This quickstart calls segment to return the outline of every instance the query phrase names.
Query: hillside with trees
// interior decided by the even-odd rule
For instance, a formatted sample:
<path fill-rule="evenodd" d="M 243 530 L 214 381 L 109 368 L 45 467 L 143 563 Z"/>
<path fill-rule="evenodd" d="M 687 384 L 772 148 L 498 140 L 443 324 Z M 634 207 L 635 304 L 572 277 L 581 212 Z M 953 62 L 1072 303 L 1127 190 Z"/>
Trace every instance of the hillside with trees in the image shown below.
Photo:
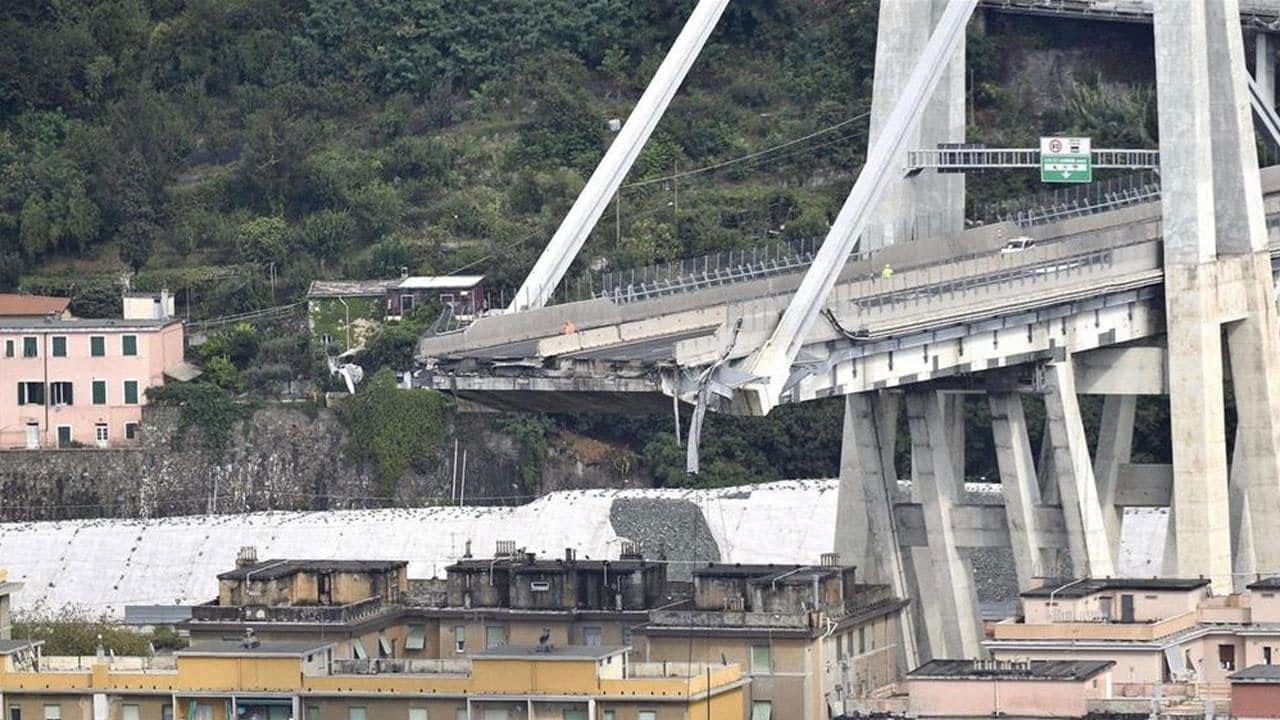
<path fill-rule="evenodd" d="M 174 288 L 192 320 L 296 303 L 313 279 L 393 277 L 403 266 L 419 274 L 484 273 L 489 292 L 510 297 L 611 140 L 609 119 L 625 118 L 692 6 L 691 0 L 39 0 L 11 0 L 0 25 L 0 288 L 70 294 L 81 316 L 113 315 L 122 275 L 137 289 Z M 628 178 L 612 215 L 597 228 L 570 274 L 568 288 L 592 283 L 594 274 L 713 252 L 823 236 L 865 153 L 876 27 L 875 0 L 745 0 L 734 2 Z M 1078 131 L 1122 145 L 1154 143 L 1154 98 L 1149 77 L 1118 83 L 1108 51 L 1150 52 L 1150 28 L 1079 24 L 1069 33 L 993 16 L 969 33 L 971 138 L 997 145 L 1025 144 L 1041 131 Z M 703 484 L 833 474 L 839 448 L 840 404 L 817 403 L 754 420 L 715 419 L 705 433 Z M 526 418 L 506 419 L 535 465 L 555 427 L 619 442 L 642 458 L 661 484 L 687 483 L 668 419 Z M 251 392 L 255 376 L 316 376 L 316 352 L 303 337 L 264 337 L 238 358 L 219 349 L 244 346 L 254 329 L 236 326 L 200 356 L 226 393 Z M 1075 80 L 1029 94 L 1009 58 L 1080 51 L 1068 61 Z M 970 180 L 973 204 L 1036 188 L 1028 173 Z M 403 327 L 371 343 L 370 371 L 403 355 L 415 327 Z"/>

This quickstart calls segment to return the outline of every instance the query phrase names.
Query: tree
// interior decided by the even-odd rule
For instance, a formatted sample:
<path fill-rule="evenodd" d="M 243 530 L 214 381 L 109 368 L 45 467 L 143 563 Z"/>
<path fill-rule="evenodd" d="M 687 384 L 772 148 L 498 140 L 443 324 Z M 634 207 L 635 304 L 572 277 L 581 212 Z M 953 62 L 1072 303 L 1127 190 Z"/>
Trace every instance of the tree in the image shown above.
<path fill-rule="evenodd" d="M 258 217 L 243 223 L 237 228 L 236 239 L 236 250 L 242 259 L 262 265 L 281 262 L 287 257 L 289 250 L 289 235 L 287 223 L 281 217 Z"/>
<path fill-rule="evenodd" d="M 70 247 L 81 252 L 97 235 L 99 230 L 100 215 L 97 207 L 88 196 L 83 182 L 77 182 L 72 185 L 67 200 L 67 215 L 64 229 L 66 237 L 71 240 Z"/>
<path fill-rule="evenodd" d="M 122 173 L 119 197 L 120 212 L 125 220 L 115 235 L 119 243 L 119 258 L 136 272 L 145 265 L 152 252 L 159 229 L 155 222 L 156 215 L 149 188 L 151 183 L 150 173 L 141 153 L 136 148 L 128 154 Z"/>
<path fill-rule="evenodd" d="M 305 217 L 300 232 L 301 245 L 308 251 L 319 258 L 327 260 L 334 259 L 351 244 L 356 228 L 355 222 L 347 212 L 333 210 L 322 210 Z"/>
<path fill-rule="evenodd" d="M 22 208 L 20 216 L 20 241 L 24 255 L 28 258 L 32 258 L 42 255 L 51 247 L 50 231 L 51 225 L 49 218 L 47 206 L 39 194 L 33 193 L 27 199 Z"/>

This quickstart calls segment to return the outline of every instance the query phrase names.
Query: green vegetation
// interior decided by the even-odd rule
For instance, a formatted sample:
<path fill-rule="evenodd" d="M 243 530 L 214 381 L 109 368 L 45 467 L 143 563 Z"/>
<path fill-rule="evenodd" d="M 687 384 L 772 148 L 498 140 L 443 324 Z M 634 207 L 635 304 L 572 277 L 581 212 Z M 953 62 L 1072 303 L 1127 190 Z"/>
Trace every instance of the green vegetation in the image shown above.
<path fill-rule="evenodd" d="M 426 460 L 434 449 L 442 443 L 452 430 L 452 406 L 447 396 L 430 391 L 397 388 L 394 374 L 390 369 L 384 369 L 363 380 L 354 395 L 344 399 L 338 407 L 338 413 L 350 436 L 349 451 L 355 459 L 371 461 L 378 474 L 384 497 L 394 498 L 398 482 L 414 463 Z"/>
<path fill-rule="evenodd" d="M 95 656 L 100 641 L 104 650 L 120 656 L 148 656 L 153 650 L 170 650 L 184 648 L 187 644 L 169 628 L 157 628 L 154 632 L 144 633 L 121 627 L 118 622 L 105 616 L 95 617 L 80 609 L 66 607 L 56 613 L 46 613 L 38 609 L 26 614 L 15 614 L 12 629 L 13 639 L 43 641 L 42 653 L 52 656 Z"/>
<path fill-rule="evenodd" d="M 222 387 L 211 382 L 201 381 L 190 383 L 172 383 L 147 389 L 147 402 L 179 407 L 179 420 L 174 442 L 179 447 L 189 427 L 199 430 L 203 447 L 213 450 L 222 450 L 226 448 L 236 423 L 248 423 L 257 403 L 236 400 Z M 219 377 L 228 371 L 218 370 Z"/>
<path fill-rule="evenodd" d="M 491 293 L 510 298 L 611 139 L 607 120 L 626 116 L 690 10 L 694 0 L 510 0 L 501 3 L 440 0 L 79 0 L 55 3 L 13 0 L 0 25 L 0 287 L 70 295 L 80 316 L 117 316 L 119 275 L 131 272 L 133 289 L 176 291 L 182 313 L 199 320 L 299 301 L 313 278 L 394 278 L 404 266 L 417 273 L 484 272 Z M 677 172 L 712 166 L 861 116 L 870 107 L 877 1 L 753 0 L 733 3 L 627 180 L 614 210 L 593 234 L 565 282 L 570 289 L 595 282 L 592 273 L 824 234 L 866 152 L 865 118 L 780 152 L 669 180 Z M 969 33 L 970 141 L 1023 148 L 1047 131 L 1092 134 L 1097 145 L 1148 146 L 1155 140 L 1150 66 L 1110 61 L 1132 79 L 1077 71 L 1078 86 L 1046 86 L 1024 70 L 1025 53 L 1150 53 L 1149 27 L 1037 21 L 991 14 L 987 34 Z M 842 410 L 839 400 L 778 409 L 769 419 L 709 417 L 703 435 L 703 475 L 689 479 L 668 418 L 528 417 L 502 421 L 519 443 L 522 482 L 532 491 L 556 427 L 608 440 L 642 457 L 661 485 L 716 485 L 794 477 L 828 477 L 836 471 Z M 325 302 L 311 312 L 316 331 L 346 350 L 348 328 L 369 378 L 343 408 L 355 455 L 375 462 L 386 491 L 448 431 L 451 410 L 439 395 L 399 391 L 385 368 L 407 368 L 415 338 L 436 316 L 422 310 L 402 323 L 371 329 L 380 301 Z M 200 427 L 206 447 L 223 447 L 245 408 L 236 395 L 263 393 L 284 380 L 310 376 L 322 387 L 331 382 L 299 326 L 268 330 L 237 326 L 217 332 L 194 353 L 206 372 L 201 382 L 159 390 L 152 399 L 181 406 L 184 427 Z M 1043 189 L 1031 173 L 973 174 L 968 183 L 971 204 Z M 989 440 L 971 432 L 972 475 L 991 474 Z"/>

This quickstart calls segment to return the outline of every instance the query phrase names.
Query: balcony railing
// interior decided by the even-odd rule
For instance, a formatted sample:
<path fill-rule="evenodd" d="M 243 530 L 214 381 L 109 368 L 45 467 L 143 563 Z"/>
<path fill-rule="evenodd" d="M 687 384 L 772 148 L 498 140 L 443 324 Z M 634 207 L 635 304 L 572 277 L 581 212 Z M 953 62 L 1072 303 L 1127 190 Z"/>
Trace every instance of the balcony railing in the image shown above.
<path fill-rule="evenodd" d="M 246 622 L 309 623 L 339 624 L 352 622 L 372 616 L 383 610 L 384 606 L 380 595 L 353 603 L 339 606 L 306 605 L 300 606 L 234 606 L 200 605 L 192 607 L 191 619 L 195 622 L 225 622 L 229 623 Z"/>
<path fill-rule="evenodd" d="M 993 628 L 993 639 L 998 640 L 1060 640 L 1083 641 L 1151 641 L 1195 626 L 1198 618 L 1195 610 L 1169 618 L 1143 623 L 1125 623 L 1098 621 L 1075 621 L 1040 623 L 1028 623 L 1010 620 L 995 624 Z"/>
<path fill-rule="evenodd" d="M 337 659 L 333 661 L 331 674 L 340 675 L 412 674 L 417 675 L 468 675 L 471 671 L 472 665 L 470 660 L 386 658 L 384 659 Z"/>

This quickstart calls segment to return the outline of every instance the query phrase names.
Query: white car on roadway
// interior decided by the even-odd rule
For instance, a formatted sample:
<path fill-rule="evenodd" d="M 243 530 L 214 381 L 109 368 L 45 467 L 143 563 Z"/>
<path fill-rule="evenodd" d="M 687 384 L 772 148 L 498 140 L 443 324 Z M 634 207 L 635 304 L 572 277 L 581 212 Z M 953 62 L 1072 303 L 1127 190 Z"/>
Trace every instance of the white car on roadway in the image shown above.
<path fill-rule="evenodd" d="M 1007 254 L 1019 252 L 1030 249 L 1035 247 L 1035 240 L 1028 236 L 1016 236 L 1007 241 L 1000 251 L 1001 254 Z"/>

